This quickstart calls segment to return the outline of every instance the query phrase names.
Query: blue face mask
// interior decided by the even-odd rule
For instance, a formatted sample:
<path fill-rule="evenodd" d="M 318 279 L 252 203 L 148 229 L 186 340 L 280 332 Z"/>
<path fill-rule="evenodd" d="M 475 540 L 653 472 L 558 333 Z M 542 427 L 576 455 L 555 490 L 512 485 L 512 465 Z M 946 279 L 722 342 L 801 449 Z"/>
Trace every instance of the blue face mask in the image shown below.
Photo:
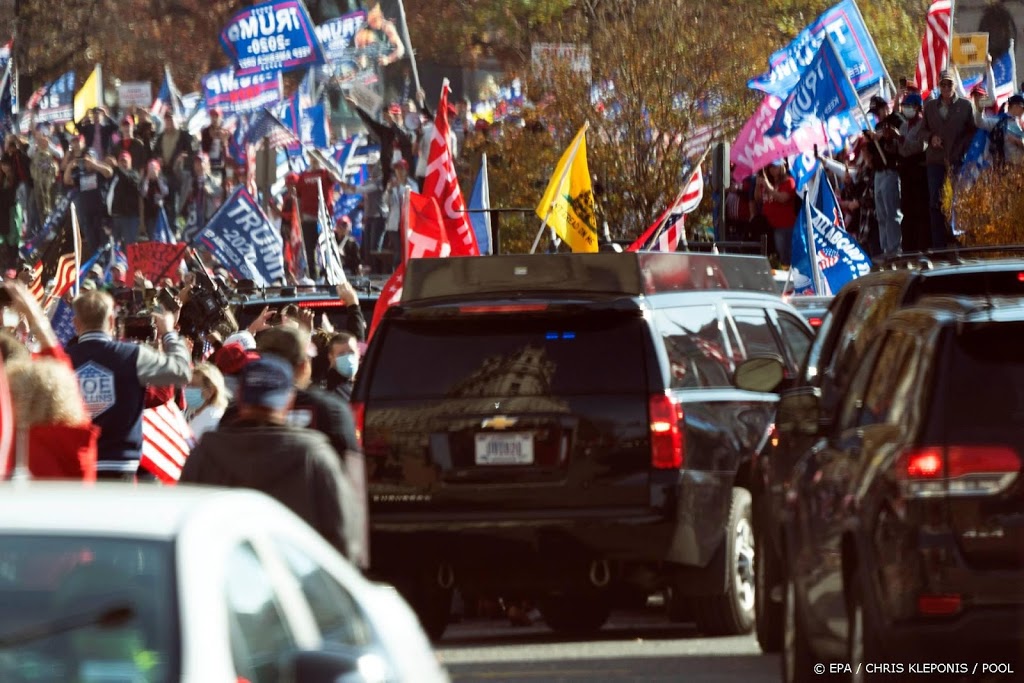
<path fill-rule="evenodd" d="M 358 355 L 353 353 L 338 356 L 335 360 L 335 369 L 343 376 L 349 379 L 353 379 L 358 369 L 359 361 Z"/>
<path fill-rule="evenodd" d="M 184 391 L 185 399 L 186 403 L 189 408 L 197 408 L 203 404 L 204 400 L 202 393 L 202 389 L 198 387 L 186 387 Z"/>

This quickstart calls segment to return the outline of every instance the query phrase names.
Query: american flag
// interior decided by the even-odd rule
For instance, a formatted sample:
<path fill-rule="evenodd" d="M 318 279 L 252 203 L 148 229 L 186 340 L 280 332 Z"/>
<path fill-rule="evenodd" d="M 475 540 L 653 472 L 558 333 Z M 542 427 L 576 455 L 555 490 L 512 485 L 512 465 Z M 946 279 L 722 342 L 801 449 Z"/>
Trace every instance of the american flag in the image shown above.
<path fill-rule="evenodd" d="M 39 262 L 34 266 L 33 279 L 28 288 L 39 303 L 44 305 L 55 297 L 63 296 L 76 281 L 78 276 L 76 265 L 76 251 L 81 256 L 81 240 L 78 228 L 78 224 L 73 215 L 70 225 L 67 224 L 59 230 L 56 237 L 46 248 Z M 55 283 L 48 300 L 46 286 L 52 279 Z"/>
<path fill-rule="evenodd" d="M 828 247 L 824 247 L 817 252 L 817 259 L 819 267 L 822 271 L 837 264 L 840 260 L 840 256 L 837 250 Z"/>
<path fill-rule="evenodd" d="M 926 19 L 926 26 L 918 61 L 916 76 L 917 85 L 923 97 L 927 97 L 931 90 L 938 86 L 940 72 L 944 67 L 948 56 L 950 35 L 952 29 L 951 22 L 951 14 L 952 0 L 935 0 L 929 8 Z"/>
<path fill-rule="evenodd" d="M 269 146 L 273 148 L 282 147 L 290 143 L 300 141 L 295 133 L 284 124 L 267 109 L 263 109 L 252 118 L 243 138 L 245 144 L 257 144 L 266 137 Z"/>
<path fill-rule="evenodd" d="M 162 405 L 144 410 L 142 430 L 143 441 L 140 465 L 153 474 L 164 484 L 175 484 L 179 478 L 186 459 L 194 444 L 193 433 L 184 416 L 174 401 L 172 400 Z"/>
<path fill-rule="evenodd" d="M 994 90 L 993 95 L 997 107 L 1001 107 L 1016 91 L 1015 75 L 1016 70 L 1013 41 L 1011 39 L 1008 51 L 1003 56 L 993 60 L 992 67 L 994 82 L 993 86 Z"/>
<path fill-rule="evenodd" d="M 318 263 L 327 284 L 334 285 L 344 284 L 347 280 L 342 265 L 340 256 L 332 225 L 331 216 L 326 206 L 322 185 L 318 185 L 318 214 L 316 256 Z"/>
<path fill-rule="evenodd" d="M 75 337 L 77 333 L 74 326 L 74 315 L 72 305 L 62 298 L 55 307 L 51 320 L 51 325 L 58 340 L 65 346 Z"/>
<path fill-rule="evenodd" d="M 647 248 L 652 250 L 669 252 L 675 251 L 683 234 L 684 226 L 684 215 L 695 210 L 702 200 L 704 183 L 700 163 L 689 174 L 686 184 L 671 206 L 632 244 L 628 247 L 626 251 L 636 251 L 644 248 L 657 233 L 657 241 Z"/>

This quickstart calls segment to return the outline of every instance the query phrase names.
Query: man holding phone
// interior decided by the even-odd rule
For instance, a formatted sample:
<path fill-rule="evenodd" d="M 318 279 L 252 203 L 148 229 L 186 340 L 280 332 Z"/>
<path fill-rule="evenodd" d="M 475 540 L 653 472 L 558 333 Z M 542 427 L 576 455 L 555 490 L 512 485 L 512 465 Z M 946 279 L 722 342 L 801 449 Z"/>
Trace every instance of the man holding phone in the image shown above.
<path fill-rule="evenodd" d="M 113 299 L 108 293 L 93 290 L 84 292 L 73 301 L 74 321 L 79 340 L 68 349 L 92 422 L 102 430 L 98 445 L 97 478 L 134 481 L 138 469 L 142 444 L 142 417 L 146 386 L 183 386 L 190 381 L 192 373 L 188 349 L 176 332 L 174 315 L 166 312 L 155 314 L 152 319 L 164 350 L 113 339 L 116 322 Z"/>

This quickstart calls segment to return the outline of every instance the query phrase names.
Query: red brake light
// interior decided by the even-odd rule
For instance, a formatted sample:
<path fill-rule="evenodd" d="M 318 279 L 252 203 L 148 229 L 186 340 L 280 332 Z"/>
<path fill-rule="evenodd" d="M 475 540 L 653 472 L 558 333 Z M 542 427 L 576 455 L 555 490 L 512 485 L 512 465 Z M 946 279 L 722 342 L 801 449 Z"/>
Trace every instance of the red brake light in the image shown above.
<path fill-rule="evenodd" d="M 1014 448 L 1002 445 L 953 445 L 944 447 L 929 446 L 907 451 L 898 460 L 897 471 L 904 496 L 912 498 L 946 496 L 994 495 L 1005 491 L 1017 478 L 1021 470 L 1022 460 Z"/>
<path fill-rule="evenodd" d="M 311 301 L 301 301 L 297 304 L 299 308 L 344 308 L 348 306 L 342 300 L 313 300 Z"/>
<path fill-rule="evenodd" d="M 651 444 L 651 464 L 654 469 L 680 469 L 684 463 L 685 446 L 683 427 L 684 413 L 681 405 L 666 393 L 650 395 L 649 402 L 650 436 Z"/>
<path fill-rule="evenodd" d="M 1024 272 L 1020 272 L 1017 274 L 1017 278 L 1019 282 L 1024 282 Z"/>
<path fill-rule="evenodd" d="M 821 326 L 822 322 L 822 317 L 813 316 L 808 318 L 808 322 L 813 328 L 817 328 Z"/>
<path fill-rule="evenodd" d="M 501 313 L 532 312 L 543 311 L 548 308 L 548 304 L 538 303 L 534 304 L 510 304 L 488 305 L 459 306 L 459 313 L 475 314 L 488 313 Z"/>
<path fill-rule="evenodd" d="M 918 597 L 918 612 L 923 616 L 945 616 L 954 614 L 960 611 L 962 604 L 962 597 L 958 594 L 951 594 L 949 595 L 922 595 Z"/>
<path fill-rule="evenodd" d="M 356 437 L 359 445 L 361 448 L 363 443 L 363 435 L 365 415 L 365 403 L 352 401 L 350 404 L 354 420 Z"/>

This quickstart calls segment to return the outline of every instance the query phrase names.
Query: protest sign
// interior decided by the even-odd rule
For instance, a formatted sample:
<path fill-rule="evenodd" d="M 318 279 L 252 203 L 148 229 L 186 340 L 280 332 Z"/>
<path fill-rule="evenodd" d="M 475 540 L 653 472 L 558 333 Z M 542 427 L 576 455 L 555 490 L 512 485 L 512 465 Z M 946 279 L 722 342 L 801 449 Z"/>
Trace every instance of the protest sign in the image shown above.
<path fill-rule="evenodd" d="M 989 33 L 973 32 L 975 33 L 955 33 L 952 37 L 950 48 L 950 55 L 952 63 L 959 68 L 976 67 L 986 67 L 989 53 Z"/>
<path fill-rule="evenodd" d="M 150 82 L 123 82 L 117 87 L 119 102 L 121 108 L 127 108 L 132 106 L 136 106 L 148 109 L 153 104 L 152 85 Z"/>
<path fill-rule="evenodd" d="M 231 19 L 220 35 L 221 46 L 237 66 L 237 73 L 241 76 L 270 71 L 295 69 L 300 67 L 324 63 L 323 51 L 307 9 L 301 0 L 278 0 L 263 3 L 241 10 Z"/>
<path fill-rule="evenodd" d="M 185 249 L 185 243 L 167 243 L 150 241 L 131 244 L 126 246 L 129 279 L 137 271 L 141 271 L 147 279 L 154 282 L 161 277 L 175 277 L 183 257 Z"/>
<path fill-rule="evenodd" d="M 251 76 L 240 76 L 230 68 L 213 71 L 202 78 L 202 85 L 207 109 L 218 108 L 225 114 L 233 114 L 251 113 L 279 103 L 282 97 L 281 79 L 279 72 L 265 73 L 258 73 Z"/>
<path fill-rule="evenodd" d="M 236 278 L 252 280 L 256 286 L 269 286 L 285 278 L 283 255 L 283 242 L 280 232 L 270 222 L 253 197 L 244 187 L 240 185 L 213 216 L 199 235 L 199 240 Z"/>

